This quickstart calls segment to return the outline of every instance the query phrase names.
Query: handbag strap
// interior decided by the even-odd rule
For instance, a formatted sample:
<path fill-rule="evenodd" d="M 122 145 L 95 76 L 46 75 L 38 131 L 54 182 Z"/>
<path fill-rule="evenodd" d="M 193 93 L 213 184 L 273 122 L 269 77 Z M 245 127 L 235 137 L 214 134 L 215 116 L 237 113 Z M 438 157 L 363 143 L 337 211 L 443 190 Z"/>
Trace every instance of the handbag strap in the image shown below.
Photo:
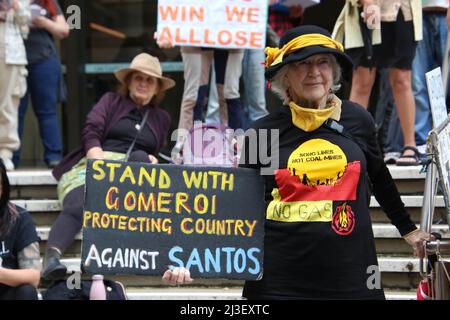
<path fill-rule="evenodd" d="M 146 110 L 137 132 L 128 150 L 124 159 L 125 162 L 127 162 L 132 151 L 139 135 L 143 129 L 147 120 L 149 114 L 149 110 L 147 107 L 147 110 Z"/>

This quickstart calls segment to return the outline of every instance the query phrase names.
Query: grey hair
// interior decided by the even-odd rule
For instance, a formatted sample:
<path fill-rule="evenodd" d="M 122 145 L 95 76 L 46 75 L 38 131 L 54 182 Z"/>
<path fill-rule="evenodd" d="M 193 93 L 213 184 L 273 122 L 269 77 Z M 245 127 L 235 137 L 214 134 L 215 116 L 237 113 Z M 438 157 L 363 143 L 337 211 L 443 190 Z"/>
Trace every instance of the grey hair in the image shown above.
<path fill-rule="evenodd" d="M 275 75 L 270 82 L 271 82 L 271 90 L 285 102 L 289 100 L 287 92 L 288 87 L 285 84 L 285 77 L 288 71 L 289 65 L 287 64 L 280 69 Z M 326 54 L 331 57 L 331 61 L 333 72 L 333 83 L 331 89 L 333 93 L 337 92 L 341 88 L 342 69 L 336 58 L 333 54 Z"/>

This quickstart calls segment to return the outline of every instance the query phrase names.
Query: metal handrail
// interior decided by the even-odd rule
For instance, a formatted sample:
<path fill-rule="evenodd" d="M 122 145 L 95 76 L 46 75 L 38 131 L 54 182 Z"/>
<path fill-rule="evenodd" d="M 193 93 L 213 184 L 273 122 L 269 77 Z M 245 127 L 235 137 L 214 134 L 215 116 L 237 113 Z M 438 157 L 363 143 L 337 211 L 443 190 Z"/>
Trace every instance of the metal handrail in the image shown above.
<path fill-rule="evenodd" d="M 446 253 L 450 253 L 450 241 L 442 241 L 438 240 L 436 241 L 427 241 L 425 245 L 426 252 L 431 254 L 435 254 L 437 251 L 441 253 L 441 254 Z"/>
<path fill-rule="evenodd" d="M 421 215 L 421 220 L 420 227 L 424 232 L 431 233 L 432 224 L 434 212 L 434 199 L 436 195 L 437 191 L 437 168 L 431 153 L 429 156 L 429 163 L 427 169 L 425 181 L 423 203 Z"/>

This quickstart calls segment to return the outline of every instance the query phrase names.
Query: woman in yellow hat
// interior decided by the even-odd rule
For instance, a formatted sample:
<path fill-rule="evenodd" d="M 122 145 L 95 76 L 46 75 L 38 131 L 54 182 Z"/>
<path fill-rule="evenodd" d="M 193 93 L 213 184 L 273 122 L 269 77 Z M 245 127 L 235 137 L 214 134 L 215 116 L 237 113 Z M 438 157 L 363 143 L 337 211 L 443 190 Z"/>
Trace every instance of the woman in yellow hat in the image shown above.
<path fill-rule="evenodd" d="M 278 48 L 267 48 L 266 76 L 271 82 L 271 89 L 282 98 L 284 103 L 279 110 L 255 122 L 252 127 L 256 132 L 247 135 L 241 159 L 242 166 L 264 170 L 266 191 L 265 234 L 263 276 L 260 281 L 246 281 L 243 296 L 250 299 L 384 299 L 384 292 L 376 281 L 369 281 L 378 267 L 375 244 L 369 212 L 370 191 L 369 182 L 373 185 L 374 195 L 392 222 L 418 255 L 424 256 L 422 242 L 429 239 L 429 235 L 417 229 L 406 211 L 394 182 L 384 162 L 376 140 L 374 123 L 370 114 L 358 104 L 341 100 L 333 93 L 338 87 L 342 72 L 352 72 L 352 61 L 343 51 L 342 44 L 332 39 L 328 31 L 316 26 L 302 26 L 289 30 L 282 38 Z M 272 142 L 273 132 L 279 135 L 278 145 Z M 257 142 L 253 137 L 271 137 L 269 142 L 261 138 Z M 267 160 L 256 157 L 267 153 Z"/>

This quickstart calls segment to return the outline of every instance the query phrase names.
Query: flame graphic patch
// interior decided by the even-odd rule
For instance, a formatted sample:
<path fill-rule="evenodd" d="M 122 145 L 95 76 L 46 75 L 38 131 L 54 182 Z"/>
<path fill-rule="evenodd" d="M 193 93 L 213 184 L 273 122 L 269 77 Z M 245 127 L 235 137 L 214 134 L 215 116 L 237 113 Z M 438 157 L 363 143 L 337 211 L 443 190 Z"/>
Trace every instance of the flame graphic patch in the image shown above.
<path fill-rule="evenodd" d="M 337 207 L 335 213 L 333 214 L 332 225 L 333 230 L 339 235 L 346 236 L 352 233 L 354 229 L 356 221 L 355 220 L 355 215 L 350 206 L 345 203 L 342 205 Z"/>

